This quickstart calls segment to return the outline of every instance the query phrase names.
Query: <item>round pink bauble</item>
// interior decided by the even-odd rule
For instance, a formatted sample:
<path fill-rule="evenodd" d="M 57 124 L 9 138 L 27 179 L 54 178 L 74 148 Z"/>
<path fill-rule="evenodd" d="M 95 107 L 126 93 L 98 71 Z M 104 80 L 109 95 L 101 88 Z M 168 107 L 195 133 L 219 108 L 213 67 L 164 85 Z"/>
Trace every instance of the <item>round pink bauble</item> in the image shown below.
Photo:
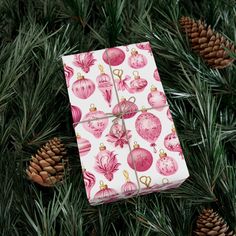
<path fill-rule="evenodd" d="M 129 66 L 135 69 L 139 69 L 142 68 L 147 65 L 147 59 L 144 55 L 140 54 L 134 49 L 132 49 L 131 55 L 128 59 L 128 62 Z"/>
<path fill-rule="evenodd" d="M 133 194 L 137 192 L 137 188 L 136 184 L 132 183 L 134 182 L 128 181 L 126 183 L 121 186 L 121 191 L 123 195 L 128 196 Z"/>
<path fill-rule="evenodd" d="M 111 202 L 115 200 L 116 199 L 117 199 L 118 194 L 115 189 L 109 188 L 105 183 L 104 185 L 103 181 L 100 181 L 100 190 L 95 194 L 94 199 L 95 200 L 97 200 L 105 202 Z"/>
<path fill-rule="evenodd" d="M 160 77 L 157 69 L 155 69 L 153 75 L 153 76 L 156 81 L 160 81 Z"/>
<path fill-rule="evenodd" d="M 160 134 L 162 129 L 162 125 L 161 124 L 160 119 L 151 113 L 146 111 L 147 110 L 143 110 L 142 112 L 137 118 L 135 122 L 135 126 L 136 130 L 141 137 L 147 141 L 152 144 L 155 143 L 158 138 Z"/>
<path fill-rule="evenodd" d="M 97 111 L 96 106 L 95 108 L 93 104 L 90 108 L 90 112 L 86 114 L 83 120 L 83 121 L 87 121 L 82 123 L 84 129 L 94 135 L 95 138 L 99 138 L 101 137 L 103 132 L 106 128 L 108 124 L 108 118 L 103 118 L 104 117 L 106 116 L 104 112 L 102 111 Z M 101 119 L 102 117 L 103 119 Z"/>
<path fill-rule="evenodd" d="M 163 92 L 159 91 L 158 91 L 156 87 L 153 87 L 152 86 L 151 91 L 148 95 L 147 100 L 148 98 L 148 103 L 154 108 L 159 111 L 162 111 L 163 110 L 165 105 L 166 105 L 166 99 L 167 101 L 165 94 Z"/>
<path fill-rule="evenodd" d="M 80 122 L 82 114 L 82 113 L 79 107 L 72 105 L 71 104 L 71 109 L 72 113 L 73 123 L 77 123 Z"/>
<path fill-rule="evenodd" d="M 176 133 L 175 129 L 173 128 L 171 133 L 166 136 L 164 140 L 164 145 L 169 151 L 178 152 L 182 153 L 182 149 L 180 143 L 180 142 Z"/>
<path fill-rule="evenodd" d="M 130 88 L 135 92 L 142 92 L 145 88 L 147 85 L 147 80 L 143 78 L 140 77 L 138 72 L 136 71 L 134 71 L 133 74 L 134 74 L 134 78 L 130 83 Z"/>
<path fill-rule="evenodd" d="M 80 157 L 81 156 L 86 156 L 89 152 L 91 149 L 91 144 L 87 139 L 83 138 L 81 138 L 78 134 L 77 137 L 77 142 L 79 150 Z"/>
<path fill-rule="evenodd" d="M 177 172 L 178 168 L 177 162 L 171 157 L 167 156 L 167 154 L 162 151 L 160 153 L 160 158 L 157 162 L 156 167 L 157 167 L 157 171 L 161 174 L 165 176 L 167 176 L 175 174 Z"/>
<path fill-rule="evenodd" d="M 151 153 L 147 150 L 143 148 L 140 148 L 138 144 L 136 144 L 135 143 L 134 148 L 129 154 L 127 158 L 127 161 L 130 167 L 135 170 L 140 172 L 147 171 L 151 166 L 153 162 L 153 158 Z"/>
<path fill-rule="evenodd" d="M 134 117 L 138 109 L 137 105 L 133 102 L 125 99 L 121 99 L 121 101 L 116 105 L 115 106 L 112 111 L 112 112 L 114 115 L 118 115 L 122 112 L 123 113 L 126 113 L 122 115 L 123 120 L 124 119 L 128 119 Z"/>
<path fill-rule="evenodd" d="M 124 62 L 125 57 L 125 53 L 119 48 L 110 48 L 106 50 L 105 50 L 102 57 L 105 63 L 112 66 L 117 66 Z"/>
<path fill-rule="evenodd" d="M 70 67 L 65 64 L 64 65 L 64 72 L 66 80 L 67 87 L 71 86 L 70 85 L 70 80 L 74 74 L 74 72 L 73 68 Z"/>
<path fill-rule="evenodd" d="M 73 93 L 79 98 L 83 99 L 87 99 L 89 97 L 94 93 L 95 89 L 95 85 L 92 80 L 88 79 L 83 76 L 81 76 L 79 75 L 77 80 L 73 83 L 72 88 Z"/>

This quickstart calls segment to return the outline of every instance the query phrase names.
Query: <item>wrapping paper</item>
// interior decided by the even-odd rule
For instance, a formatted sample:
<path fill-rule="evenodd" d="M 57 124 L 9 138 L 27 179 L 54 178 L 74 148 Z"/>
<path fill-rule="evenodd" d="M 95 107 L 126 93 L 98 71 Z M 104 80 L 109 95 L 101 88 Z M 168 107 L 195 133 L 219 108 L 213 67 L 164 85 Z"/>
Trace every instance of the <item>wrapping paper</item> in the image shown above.
<path fill-rule="evenodd" d="M 72 112 L 73 124 L 75 130 L 88 201 L 93 205 L 114 201 L 121 199 L 177 187 L 187 178 L 189 174 L 164 91 L 162 85 L 149 42 L 128 45 L 66 56 L 63 57 L 64 70 Z"/>

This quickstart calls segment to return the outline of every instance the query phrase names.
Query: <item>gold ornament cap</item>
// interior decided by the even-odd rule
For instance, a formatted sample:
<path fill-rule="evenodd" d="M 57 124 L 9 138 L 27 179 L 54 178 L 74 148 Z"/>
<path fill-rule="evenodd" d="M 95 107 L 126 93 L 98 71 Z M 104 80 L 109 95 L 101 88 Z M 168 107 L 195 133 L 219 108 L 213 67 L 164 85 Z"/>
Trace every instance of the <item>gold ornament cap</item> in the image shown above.
<path fill-rule="evenodd" d="M 93 104 L 91 104 L 89 110 L 91 112 L 93 112 L 97 110 L 96 106 Z"/>
<path fill-rule="evenodd" d="M 138 51 L 134 48 L 132 48 L 131 51 L 131 55 L 137 55 L 138 53 Z"/>
<path fill-rule="evenodd" d="M 108 187 L 106 184 L 105 185 L 103 181 L 100 181 L 100 190 L 107 189 Z"/>
<path fill-rule="evenodd" d="M 78 81 L 79 80 L 84 79 L 84 77 L 85 76 L 81 75 L 81 73 L 78 73 L 77 76 Z"/>
<path fill-rule="evenodd" d="M 174 125 L 173 124 L 171 131 L 173 132 L 171 133 L 176 133 L 176 130 Z"/>
<path fill-rule="evenodd" d="M 106 146 L 102 143 L 100 143 L 99 150 L 101 151 L 106 150 Z"/>
<path fill-rule="evenodd" d="M 124 169 L 123 174 L 127 183 L 128 182 L 130 181 L 129 176 L 129 174 L 127 170 L 125 170 Z"/>
<path fill-rule="evenodd" d="M 147 110 L 144 105 L 143 107 L 142 105 L 141 112 L 147 112 Z"/>
<path fill-rule="evenodd" d="M 160 148 L 159 157 L 162 158 L 163 158 L 167 156 L 167 155 L 162 148 L 161 150 Z"/>
<path fill-rule="evenodd" d="M 150 91 L 152 92 L 157 91 L 157 87 L 156 87 L 153 85 L 152 84 Z"/>
<path fill-rule="evenodd" d="M 122 102 L 126 101 L 126 98 L 125 97 L 121 97 L 120 100 L 120 102 Z"/>
<path fill-rule="evenodd" d="M 134 80 L 135 79 L 140 79 L 140 76 L 138 71 L 133 71 Z"/>
<path fill-rule="evenodd" d="M 101 74 L 104 74 L 104 68 L 100 63 L 98 67 L 99 69 Z"/>
<path fill-rule="evenodd" d="M 139 148 L 140 146 L 135 140 L 133 147 L 134 148 Z"/>

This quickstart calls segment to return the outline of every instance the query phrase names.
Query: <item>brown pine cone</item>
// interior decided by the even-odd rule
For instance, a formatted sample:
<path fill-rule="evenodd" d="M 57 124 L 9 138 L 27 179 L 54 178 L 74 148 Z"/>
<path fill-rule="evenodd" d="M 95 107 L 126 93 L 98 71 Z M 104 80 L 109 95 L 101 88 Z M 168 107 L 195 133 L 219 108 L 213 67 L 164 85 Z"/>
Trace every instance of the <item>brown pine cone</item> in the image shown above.
<path fill-rule="evenodd" d="M 229 231 L 229 227 L 228 226 L 225 222 L 222 217 L 219 216 L 218 213 L 214 212 L 213 209 L 204 209 L 200 215 L 198 217 L 196 225 L 196 228 L 193 235 L 198 236 L 236 236 L 233 231 Z"/>
<path fill-rule="evenodd" d="M 46 187 L 51 187 L 62 180 L 64 176 L 65 165 L 67 161 L 65 157 L 66 155 L 64 144 L 62 144 L 60 139 L 55 137 L 47 142 L 43 147 L 38 150 L 36 155 L 32 156 L 32 157 L 26 172 L 30 180 L 39 184 Z"/>
<path fill-rule="evenodd" d="M 188 36 L 191 43 L 192 49 L 197 53 L 205 60 L 207 64 L 213 68 L 221 69 L 226 67 L 233 63 L 234 59 L 230 57 L 228 51 L 224 49 L 227 48 L 231 52 L 236 53 L 235 46 L 231 43 L 225 37 L 220 35 L 219 33 L 215 32 L 211 29 L 211 26 L 207 26 L 205 23 L 200 20 L 196 21 L 188 17 L 183 16 L 180 20 L 180 24 L 182 29 Z"/>

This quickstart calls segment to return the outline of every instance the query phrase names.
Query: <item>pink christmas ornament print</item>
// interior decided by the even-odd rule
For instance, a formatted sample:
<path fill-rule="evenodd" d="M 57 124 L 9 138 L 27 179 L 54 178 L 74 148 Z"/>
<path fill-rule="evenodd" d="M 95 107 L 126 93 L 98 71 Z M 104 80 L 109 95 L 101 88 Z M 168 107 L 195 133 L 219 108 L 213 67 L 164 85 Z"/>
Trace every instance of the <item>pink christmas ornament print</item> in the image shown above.
<path fill-rule="evenodd" d="M 146 50 L 150 53 L 152 52 L 151 49 L 150 43 L 148 42 L 144 43 L 137 43 L 136 45 L 139 49 Z"/>
<path fill-rule="evenodd" d="M 172 128 L 172 132 L 165 137 L 164 141 L 164 145 L 169 151 L 178 152 L 179 152 L 182 157 L 182 149 L 180 143 L 180 142 L 176 133 L 176 131 L 174 127 Z"/>
<path fill-rule="evenodd" d="M 170 121 L 174 121 L 173 120 L 169 107 L 167 111 L 167 116 Z"/>
<path fill-rule="evenodd" d="M 87 171 L 85 170 L 87 169 L 83 169 L 83 175 L 85 186 L 88 199 L 90 199 L 91 195 L 91 191 L 95 184 L 96 180 L 96 178 L 91 172 Z"/>
<path fill-rule="evenodd" d="M 159 118 L 152 114 L 153 113 L 147 112 L 144 108 L 142 112 L 139 116 L 138 116 L 135 122 L 135 127 L 138 134 L 144 139 L 148 142 L 149 142 L 151 147 L 153 147 L 154 151 L 154 154 L 156 151 L 156 147 L 155 149 L 156 144 L 155 143 L 159 136 L 161 132 L 162 128 L 162 126 Z"/>
<path fill-rule="evenodd" d="M 79 151 L 80 157 L 85 156 L 88 154 L 91 149 L 91 143 L 86 139 L 85 138 L 81 138 L 79 134 L 76 135 L 77 139 L 77 143 Z"/>
<path fill-rule="evenodd" d="M 78 75 L 78 79 L 74 82 L 72 86 L 72 90 L 75 96 L 76 96 L 81 99 L 86 99 L 92 95 L 94 93 L 95 89 L 95 85 L 92 80 L 89 79 L 79 74 Z"/>
<path fill-rule="evenodd" d="M 147 65 L 147 58 L 143 55 L 138 53 L 138 51 L 135 51 L 137 50 L 133 48 L 131 51 L 131 55 L 128 59 L 128 63 L 131 68 L 138 69 L 142 68 Z"/>
<path fill-rule="evenodd" d="M 152 86 L 151 89 L 150 93 L 148 95 L 147 100 L 148 98 L 148 103 L 154 108 L 159 111 L 162 111 L 163 110 L 167 100 L 165 94 L 163 92 L 156 90 L 158 89 L 154 86 Z"/>
<path fill-rule="evenodd" d="M 106 145 L 105 147 L 102 143 L 99 148 L 100 152 L 96 155 L 96 163 L 94 169 L 99 173 L 103 174 L 106 179 L 110 181 L 113 179 L 114 175 L 114 174 L 118 169 L 118 168 L 120 165 L 117 160 L 117 155 L 113 153 L 115 152 L 106 150 Z"/>
<path fill-rule="evenodd" d="M 153 76 L 156 81 L 160 81 L 160 77 L 159 74 L 158 69 L 155 69 L 154 74 L 153 72 Z"/>
<path fill-rule="evenodd" d="M 107 103 L 108 103 L 109 107 L 111 106 L 112 94 L 112 90 L 113 84 L 109 75 L 104 73 L 104 69 L 102 65 L 99 65 L 100 74 L 96 79 L 98 86 L 99 90 L 101 91 L 104 98 Z"/>
<path fill-rule="evenodd" d="M 123 125 L 118 123 L 119 122 L 114 122 L 114 123 L 111 127 L 109 134 L 106 135 L 107 139 L 107 141 L 115 144 L 115 147 L 120 146 L 122 148 L 126 145 L 128 144 L 129 140 L 132 136 L 131 134 L 131 130 L 126 130 Z"/>
<path fill-rule="evenodd" d="M 137 105 L 133 102 L 130 100 L 132 100 L 132 96 L 129 100 L 127 100 L 124 98 L 122 98 L 120 102 L 116 105 L 115 106 L 112 111 L 113 115 L 118 116 L 121 114 L 119 113 L 125 113 L 122 116 L 123 119 L 128 119 L 134 117 L 138 109 Z"/>
<path fill-rule="evenodd" d="M 95 200 L 105 202 L 111 202 L 117 199 L 118 195 L 118 194 L 115 189 L 110 188 L 105 184 L 102 182 L 104 181 L 100 181 L 100 190 L 95 194 L 94 199 Z"/>
<path fill-rule="evenodd" d="M 76 54 L 74 60 L 73 64 L 76 66 L 81 68 L 85 73 L 88 73 L 90 71 L 90 67 L 94 65 L 96 61 L 96 59 L 94 57 L 92 52 L 88 52 L 84 53 Z"/>
<path fill-rule="evenodd" d="M 147 85 L 147 80 L 143 78 L 140 77 L 139 72 L 135 71 L 133 72 L 134 78 L 130 83 L 130 87 L 133 92 L 133 93 L 138 92 L 143 92 L 143 91 Z"/>
<path fill-rule="evenodd" d="M 121 69 L 114 69 L 113 72 L 113 74 L 117 77 L 119 78 L 115 78 L 115 81 L 116 87 L 118 91 L 122 91 L 126 90 L 131 93 L 135 92 L 129 87 L 128 82 L 131 78 L 130 76 L 125 76 L 124 80 L 122 77 L 123 75 L 123 70 Z"/>
<path fill-rule="evenodd" d="M 151 153 L 147 150 L 143 148 L 140 148 L 140 147 L 135 141 L 134 145 L 134 149 L 128 154 L 127 161 L 129 165 L 132 169 L 137 171 L 140 172 L 147 171 L 151 166 L 153 162 L 153 158 Z"/>
<path fill-rule="evenodd" d="M 126 182 L 121 186 L 121 191 L 123 195 L 128 196 L 135 194 L 137 191 L 138 190 L 136 184 L 131 181 L 130 180 L 128 172 L 125 170 L 124 169 L 123 173 Z"/>
<path fill-rule="evenodd" d="M 87 131 L 91 133 L 95 138 L 99 138 L 101 137 L 103 132 L 106 128 L 108 125 L 108 118 L 104 117 L 106 116 L 104 112 L 102 111 L 97 111 L 96 106 L 95 108 L 94 104 L 91 104 L 89 111 L 91 112 L 87 113 L 83 119 L 83 121 L 87 121 L 82 123 L 83 128 Z"/>
<path fill-rule="evenodd" d="M 165 176 L 169 176 L 175 174 L 177 172 L 178 168 L 177 162 L 171 157 L 167 156 L 167 154 L 162 150 L 160 150 L 160 155 L 159 153 L 160 158 L 157 162 L 156 166 L 157 168 L 158 173 L 159 173 Z"/>
<path fill-rule="evenodd" d="M 79 107 L 72 105 L 71 106 L 72 115 L 73 123 L 75 124 L 79 123 L 81 119 L 82 113 Z"/>
<path fill-rule="evenodd" d="M 112 66 L 117 66 L 121 64 L 125 59 L 125 53 L 119 48 L 110 48 L 105 50 L 102 57 L 105 63 Z"/>
<path fill-rule="evenodd" d="M 67 88 L 70 86 L 70 80 L 73 76 L 74 75 L 74 71 L 73 68 L 72 68 L 69 66 L 65 64 L 64 65 L 64 72 L 66 80 Z"/>

